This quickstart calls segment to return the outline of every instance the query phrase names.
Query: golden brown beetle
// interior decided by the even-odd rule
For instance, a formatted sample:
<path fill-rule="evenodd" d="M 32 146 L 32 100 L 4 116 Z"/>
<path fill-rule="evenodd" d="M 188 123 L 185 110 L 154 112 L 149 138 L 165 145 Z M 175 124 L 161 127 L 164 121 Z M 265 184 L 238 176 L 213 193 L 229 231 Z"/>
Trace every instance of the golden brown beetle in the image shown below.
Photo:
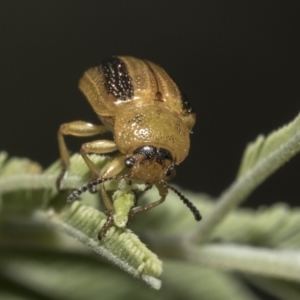
<path fill-rule="evenodd" d="M 195 206 L 176 190 L 165 182 L 176 174 L 174 166 L 182 162 L 188 154 L 190 143 L 189 135 L 195 122 L 195 115 L 176 84 L 162 68 L 152 62 L 131 57 L 119 57 L 107 58 L 101 64 L 86 71 L 79 83 L 79 87 L 86 97 L 101 121 L 103 125 L 96 125 L 82 121 L 71 122 L 61 125 L 58 134 L 59 149 L 63 167 L 63 171 L 58 180 L 58 187 L 62 189 L 61 182 L 69 167 L 69 155 L 64 139 L 65 134 L 81 137 L 91 136 L 110 131 L 114 134 L 114 141 L 108 140 L 98 140 L 83 144 L 80 151 L 83 158 L 92 173 L 95 180 L 75 191 L 68 197 L 68 201 L 73 201 L 83 192 L 99 184 L 108 217 L 107 224 L 99 234 L 100 239 L 113 221 L 114 207 L 104 188 L 103 182 L 114 179 L 125 178 L 128 183 L 132 179 L 144 182 L 149 188 L 154 184 L 157 188 L 161 198 L 156 202 L 142 206 L 136 206 L 131 209 L 130 217 L 159 205 L 165 200 L 169 188 L 175 191 L 194 214 L 196 220 L 200 220 L 201 216 Z M 111 161 L 105 172 L 101 174 L 98 168 L 86 154 L 91 153 L 103 154 L 112 152 L 117 150 L 121 153 Z M 128 171 L 126 175 L 119 175 L 126 167 Z"/>

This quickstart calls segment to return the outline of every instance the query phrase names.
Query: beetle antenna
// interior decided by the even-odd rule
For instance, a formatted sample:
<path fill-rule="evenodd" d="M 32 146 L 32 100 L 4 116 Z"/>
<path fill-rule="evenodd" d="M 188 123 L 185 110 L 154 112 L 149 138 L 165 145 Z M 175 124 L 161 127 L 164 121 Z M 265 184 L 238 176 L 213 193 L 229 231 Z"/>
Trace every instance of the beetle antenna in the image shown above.
<path fill-rule="evenodd" d="M 91 181 L 79 188 L 73 191 L 67 198 L 67 202 L 72 202 L 77 199 L 80 195 L 88 190 L 90 190 L 94 187 L 98 185 L 107 181 L 118 179 L 119 180 L 129 177 L 128 173 L 124 175 L 118 176 L 114 176 L 102 178 L 99 178 L 95 180 Z"/>
<path fill-rule="evenodd" d="M 193 214 L 195 218 L 196 221 L 200 221 L 202 218 L 202 217 L 199 211 L 190 200 L 189 200 L 181 193 L 175 188 L 174 187 L 169 185 L 167 182 L 163 181 L 161 181 L 162 184 L 169 189 L 170 189 L 178 195 L 178 196 L 183 202 L 190 210 Z"/>

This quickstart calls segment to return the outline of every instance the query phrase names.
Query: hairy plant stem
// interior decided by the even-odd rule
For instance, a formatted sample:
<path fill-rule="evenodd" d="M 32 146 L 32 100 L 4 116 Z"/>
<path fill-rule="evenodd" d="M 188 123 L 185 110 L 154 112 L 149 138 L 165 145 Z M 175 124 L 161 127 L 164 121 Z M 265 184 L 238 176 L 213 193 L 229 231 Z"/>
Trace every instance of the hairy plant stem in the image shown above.
<path fill-rule="evenodd" d="M 230 244 L 209 244 L 201 246 L 193 244 L 179 236 L 161 235 L 152 235 L 148 234 L 144 236 L 146 241 L 157 254 L 168 258 L 180 260 L 206 267 L 229 271 L 239 271 L 244 273 L 282 279 L 300 281 L 300 255 L 299 251 L 261 248 L 242 245 Z"/>
<path fill-rule="evenodd" d="M 216 227 L 227 215 L 231 210 L 247 198 L 252 191 L 281 166 L 296 154 L 300 149 L 300 131 L 276 150 L 263 159 L 242 177 L 233 183 L 220 197 L 217 201 L 212 211 L 206 216 L 203 219 L 195 230 L 187 237 L 194 243 L 202 243 L 209 239 L 210 235 Z"/>
<path fill-rule="evenodd" d="M 56 189 L 56 183 L 57 175 L 41 174 L 22 174 L 18 175 L 13 175 L 5 177 L 0 180 L 0 193 L 5 193 L 12 192 L 23 189 L 27 190 L 42 189 Z M 77 188 L 83 184 L 82 178 L 75 176 L 71 176 L 63 180 L 65 189 Z"/>

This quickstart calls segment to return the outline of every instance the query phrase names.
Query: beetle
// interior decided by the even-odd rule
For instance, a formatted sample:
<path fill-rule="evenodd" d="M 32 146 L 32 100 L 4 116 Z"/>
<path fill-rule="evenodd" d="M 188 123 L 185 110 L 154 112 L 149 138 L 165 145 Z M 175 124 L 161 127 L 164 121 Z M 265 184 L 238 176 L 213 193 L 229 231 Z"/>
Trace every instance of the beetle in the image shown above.
<path fill-rule="evenodd" d="M 189 135 L 195 123 L 196 117 L 190 105 L 176 84 L 166 72 L 159 66 L 149 61 L 127 56 L 113 56 L 102 61 L 98 66 L 88 69 L 83 75 L 79 82 L 79 87 L 102 123 L 102 125 L 97 125 L 82 121 L 78 121 L 62 124 L 58 131 L 58 141 L 62 167 L 62 171 L 57 181 L 58 188 L 63 189 L 62 180 L 66 175 L 69 168 L 69 153 L 63 136 L 70 135 L 80 137 L 94 136 L 109 131 L 113 132 L 114 140 L 98 140 L 82 144 L 80 151 L 83 159 L 92 173 L 93 180 L 68 196 L 69 203 L 78 198 L 80 194 L 99 185 L 100 190 L 108 217 L 107 222 L 98 235 L 99 239 L 103 237 L 110 226 L 113 222 L 114 206 L 104 187 L 105 180 L 124 179 L 130 184 L 132 180 L 145 183 L 148 189 L 155 185 L 161 198 L 155 202 L 141 206 L 133 206 L 130 212 L 130 218 L 139 213 L 150 210 L 165 201 L 169 189 L 173 190 L 194 214 L 196 220 L 201 220 L 201 215 L 195 206 L 178 191 L 166 182 L 175 175 L 175 165 L 179 164 L 187 157 L 190 146 L 190 139 Z M 119 151 L 118 155 L 111 161 L 106 170 L 102 173 L 88 156 L 89 153 L 104 154 L 114 152 Z"/>

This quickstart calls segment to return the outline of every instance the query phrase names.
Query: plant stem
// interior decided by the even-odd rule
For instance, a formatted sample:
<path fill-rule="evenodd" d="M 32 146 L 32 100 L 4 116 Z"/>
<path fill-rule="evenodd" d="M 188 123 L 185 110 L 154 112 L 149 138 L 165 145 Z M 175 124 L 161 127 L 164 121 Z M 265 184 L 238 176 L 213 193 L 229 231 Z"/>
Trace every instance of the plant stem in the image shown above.
<path fill-rule="evenodd" d="M 212 232 L 215 228 L 227 215 L 232 209 L 246 199 L 247 196 L 267 178 L 281 166 L 296 154 L 300 149 L 300 132 L 299 132 L 265 158 L 259 162 L 249 171 L 242 177 L 233 183 L 220 197 L 217 201 L 213 209 L 209 215 L 205 216 L 196 229 L 196 230 L 191 233 L 188 238 L 193 242 L 202 243 L 208 240 Z"/>
<path fill-rule="evenodd" d="M 241 245 L 229 244 L 209 244 L 202 246 L 192 244 L 178 236 L 162 235 L 157 234 L 153 235 L 148 234 L 144 236 L 147 243 L 158 254 L 165 257 L 178 260 L 187 261 L 191 263 L 220 270 L 233 271 L 238 271 L 250 274 L 300 281 L 300 251 L 261 248 Z"/>
<path fill-rule="evenodd" d="M 206 245 L 202 247 L 192 247 L 186 252 L 188 261 L 224 270 L 239 271 L 259 275 L 295 280 L 300 281 L 300 253 L 296 251 L 286 250 L 272 250 L 264 248 L 257 248 L 248 246 L 234 245 L 221 245 Z"/>
<path fill-rule="evenodd" d="M 13 175 L 1 178 L 0 181 L 0 194 L 17 191 L 22 189 L 26 190 L 43 189 L 56 189 L 56 185 L 57 175 L 41 174 L 21 174 L 19 175 Z M 83 184 L 82 178 L 75 176 L 70 177 L 64 179 L 64 187 L 68 189 L 77 188 Z"/>

